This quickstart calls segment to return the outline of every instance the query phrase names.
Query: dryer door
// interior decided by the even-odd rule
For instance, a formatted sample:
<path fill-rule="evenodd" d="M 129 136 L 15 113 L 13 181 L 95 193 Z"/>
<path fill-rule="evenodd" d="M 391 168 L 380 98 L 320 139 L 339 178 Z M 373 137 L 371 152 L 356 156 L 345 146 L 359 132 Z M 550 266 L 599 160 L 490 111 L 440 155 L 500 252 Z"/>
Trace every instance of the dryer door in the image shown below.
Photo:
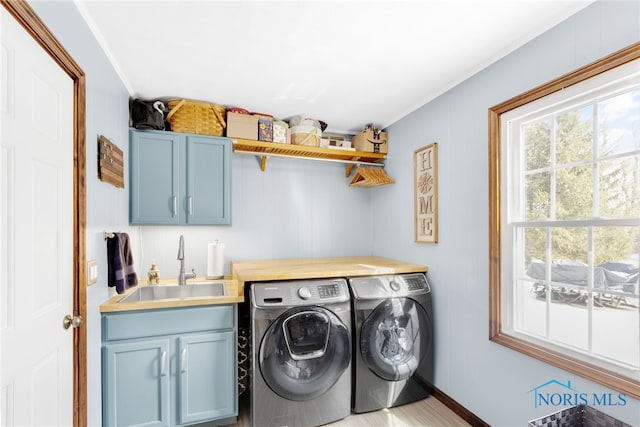
<path fill-rule="evenodd" d="M 260 370 L 265 381 L 274 392 L 287 399 L 299 401 L 313 399 L 323 394 L 333 386 L 350 364 L 351 354 L 351 346 L 349 330 L 335 314 L 322 307 L 310 306 L 290 309 L 277 318 L 268 328 L 261 343 L 259 356 Z"/>
<path fill-rule="evenodd" d="M 391 298 L 383 301 L 375 308 L 362 324 L 361 330 L 360 349 L 362 358 L 370 370 L 383 379 L 389 381 L 400 381 L 408 378 L 415 372 L 430 350 L 432 343 L 430 319 L 423 307 L 415 301 L 409 298 Z"/>

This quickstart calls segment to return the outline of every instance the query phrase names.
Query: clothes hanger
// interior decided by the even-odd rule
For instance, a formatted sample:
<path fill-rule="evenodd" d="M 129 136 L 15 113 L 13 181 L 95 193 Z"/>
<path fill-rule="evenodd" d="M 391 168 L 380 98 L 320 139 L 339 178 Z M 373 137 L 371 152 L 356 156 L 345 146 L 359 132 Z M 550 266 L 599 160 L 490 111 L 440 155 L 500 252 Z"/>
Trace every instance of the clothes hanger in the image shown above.
<path fill-rule="evenodd" d="M 395 182 L 392 178 L 387 175 L 384 169 L 361 167 L 357 167 L 353 177 L 349 185 L 354 186 L 369 187 L 381 185 L 390 184 Z"/>

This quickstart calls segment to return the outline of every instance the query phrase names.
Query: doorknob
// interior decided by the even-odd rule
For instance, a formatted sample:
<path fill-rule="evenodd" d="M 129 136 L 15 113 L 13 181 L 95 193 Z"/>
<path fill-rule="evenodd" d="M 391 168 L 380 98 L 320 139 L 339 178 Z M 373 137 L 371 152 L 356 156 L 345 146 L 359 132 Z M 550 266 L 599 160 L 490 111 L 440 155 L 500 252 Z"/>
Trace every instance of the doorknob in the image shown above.
<path fill-rule="evenodd" d="M 64 317 L 63 322 L 63 326 L 66 330 L 70 327 L 76 328 L 82 325 L 83 321 L 83 320 L 81 316 L 73 316 L 70 314 L 68 314 Z"/>

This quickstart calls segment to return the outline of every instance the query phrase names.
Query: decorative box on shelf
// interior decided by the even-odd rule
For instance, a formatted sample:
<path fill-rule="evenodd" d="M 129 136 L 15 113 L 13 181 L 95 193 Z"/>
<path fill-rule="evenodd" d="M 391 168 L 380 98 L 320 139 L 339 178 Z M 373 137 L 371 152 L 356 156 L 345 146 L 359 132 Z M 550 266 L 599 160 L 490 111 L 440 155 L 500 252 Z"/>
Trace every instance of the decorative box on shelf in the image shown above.
<path fill-rule="evenodd" d="M 273 142 L 278 143 L 290 143 L 290 136 L 289 125 L 285 122 L 281 120 L 273 120 Z"/>
<path fill-rule="evenodd" d="M 268 142 L 273 142 L 273 116 L 259 113 L 252 113 L 258 117 L 258 140 Z"/>

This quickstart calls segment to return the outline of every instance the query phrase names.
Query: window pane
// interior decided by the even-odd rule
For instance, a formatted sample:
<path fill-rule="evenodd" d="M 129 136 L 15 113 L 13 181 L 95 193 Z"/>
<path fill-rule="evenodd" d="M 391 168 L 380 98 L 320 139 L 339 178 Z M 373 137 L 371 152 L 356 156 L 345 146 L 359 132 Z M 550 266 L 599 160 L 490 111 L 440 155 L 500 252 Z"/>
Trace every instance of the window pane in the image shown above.
<path fill-rule="evenodd" d="M 546 259 L 546 238 L 547 228 L 542 228 L 531 227 L 524 229 L 525 237 L 525 245 L 524 249 L 525 261 L 525 271 L 533 261 L 540 261 L 544 263 Z"/>
<path fill-rule="evenodd" d="M 638 293 L 639 251 L 640 230 L 636 227 L 594 227 L 594 253 L 596 265 L 594 272 L 594 287 L 598 292 L 594 294 L 596 302 L 593 317 L 593 353 L 631 365 L 636 369 L 640 368 L 640 313 Z"/>
<path fill-rule="evenodd" d="M 585 265 L 587 261 L 588 239 L 588 230 L 584 227 L 556 227 L 551 230 L 551 250 L 553 263 L 560 265 Z"/>
<path fill-rule="evenodd" d="M 546 219 L 550 218 L 550 195 L 551 175 L 548 171 L 543 173 L 537 173 L 525 176 L 525 179 L 527 203 L 526 210 L 526 220 L 533 220 Z"/>
<path fill-rule="evenodd" d="M 593 318 L 593 352 L 598 355 L 613 359 L 630 365 L 636 369 L 640 369 L 640 311 L 627 306 L 622 306 L 615 308 L 607 306 L 603 306 L 594 310 Z M 637 306 L 637 298 L 635 298 L 635 303 Z"/>
<path fill-rule="evenodd" d="M 640 156 L 631 156 L 605 161 L 599 162 L 599 216 L 606 217 L 631 218 L 640 217 Z"/>
<path fill-rule="evenodd" d="M 556 219 L 562 220 L 573 219 L 581 219 L 588 218 L 593 216 L 593 168 L 589 165 L 583 166 L 561 169 L 556 172 Z"/>
<path fill-rule="evenodd" d="M 570 163 L 583 161 L 592 159 L 593 136 L 592 127 L 592 116 L 593 114 L 591 106 L 586 106 L 581 108 L 568 111 L 558 115 L 556 118 L 556 164 L 560 165 Z"/>
<path fill-rule="evenodd" d="M 544 168 L 550 166 L 551 152 L 551 122 L 550 117 L 536 122 L 527 124 L 523 127 L 525 156 L 526 162 L 525 170 L 534 170 Z"/>
<path fill-rule="evenodd" d="M 515 328 L 522 332 L 535 335 L 546 338 L 547 320 L 546 314 L 547 310 L 545 286 L 543 283 L 524 280 L 519 280 L 516 285 L 516 290 L 515 301 L 516 309 Z"/>
<path fill-rule="evenodd" d="M 551 229 L 551 269 L 550 300 L 554 303 L 549 306 L 549 338 L 562 344 L 584 349 L 588 349 L 588 311 L 585 309 L 588 303 L 587 285 L 588 281 L 587 253 L 588 243 L 588 229 L 584 227 L 559 227 Z"/>
<path fill-rule="evenodd" d="M 566 303 L 554 303 L 549 306 L 550 315 L 549 320 L 550 325 L 549 330 L 549 338 L 560 343 L 562 345 L 567 345 L 579 348 L 583 350 L 588 349 L 588 311 L 586 308 L 586 295 L 583 299 L 576 299 L 575 301 Z"/>
<path fill-rule="evenodd" d="M 547 229 L 540 227 L 523 228 L 524 238 L 524 259 L 522 263 L 525 278 L 531 280 L 518 280 L 516 287 L 516 328 L 523 332 L 547 338 L 547 305 L 546 264 L 546 241 Z"/>
<path fill-rule="evenodd" d="M 595 265 L 602 265 L 606 263 L 625 264 L 616 269 L 626 273 L 635 268 L 637 273 L 639 258 L 640 230 L 635 227 L 594 227 L 594 247 Z M 635 279 L 637 282 L 638 278 L 636 275 Z"/>
<path fill-rule="evenodd" d="M 599 156 L 603 157 L 609 155 L 627 152 L 640 149 L 640 134 L 638 130 L 638 122 L 640 114 L 640 89 L 636 88 L 635 90 L 598 102 L 598 119 L 599 135 L 598 142 Z"/>

